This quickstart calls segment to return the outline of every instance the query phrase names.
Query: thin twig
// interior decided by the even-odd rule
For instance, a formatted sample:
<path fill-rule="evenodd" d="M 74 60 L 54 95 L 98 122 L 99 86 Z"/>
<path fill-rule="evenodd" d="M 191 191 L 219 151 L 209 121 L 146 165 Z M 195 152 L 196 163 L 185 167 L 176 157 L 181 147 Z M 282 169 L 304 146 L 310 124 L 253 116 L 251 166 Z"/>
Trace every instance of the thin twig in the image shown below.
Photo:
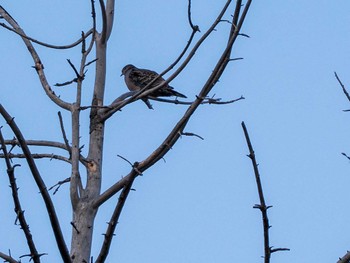
<path fill-rule="evenodd" d="M 52 160 L 53 159 L 63 161 L 69 163 L 71 163 L 71 160 L 68 158 L 60 155 L 52 154 L 44 154 L 46 153 L 41 154 L 33 153 L 32 156 L 33 159 L 42 159 L 44 158 Z M 27 157 L 23 154 L 19 154 L 9 153 L 8 156 L 10 159 L 15 158 L 23 159 Z M 4 158 L 6 157 L 2 154 L 0 154 L 0 158 Z"/>
<path fill-rule="evenodd" d="M 197 31 L 200 32 L 199 26 L 198 25 L 194 25 L 192 21 L 191 14 L 191 0 L 188 0 L 188 19 L 190 26 L 191 27 L 193 31 Z"/>
<path fill-rule="evenodd" d="M 64 141 L 64 142 L 69 153 L 69 160 L 71 157 L 71 145 L 70 147 L 69 143 L 65 130 L 64 126 L 63 119 L 62 115 L 60 111 L 58 111 L 58 114 L 60 125 L 61 130 Z"/>
<path fill-rule="evenodd" d="M 188 136 L 193 136 L 199 138 L 199 139 L 204 140 L 204 138 L 194 133 L 186 132 L 182 132 L 181 135 Z"/>
<path fill-rule="evenodd" d="M 14 29 L 3 23 L 0 23 L 0 26 L 4 27 L 6 29 L 15 33 L 20 36 L 29 40 L 32 41 L 32 42 L 45 47 L 55 49 L 69 49 L 74 47 L 78 45 L 85 39 L 90 35 L 91 35 L 92 31 L 91 28 L 85 35 L 84 33 L 84 38 L 82 37 L 73 43 L 72 44 L 64 45 L 54 45 L 43 42 L 35 39 L 19 32 Z"/>
<path fill-rule="evenodd" d="M 66 183 L 70 182 L 70 177 L 69 177 L 65 179 L 60 181 L 54 185 L 52 186 L 48 189 L 49 191 L 56 187 L 56 188 L 53 193 L 53 195 L 55 195 L 61 186 Z"/>
<path fill-rule="evenodd" d="M 350 101 L 350 96 L 345 87 L 345 86 L 341 81 L 336 72 L 334 72 L 336 78 L 342 88 L 343 91 L 348 100 Z"/>

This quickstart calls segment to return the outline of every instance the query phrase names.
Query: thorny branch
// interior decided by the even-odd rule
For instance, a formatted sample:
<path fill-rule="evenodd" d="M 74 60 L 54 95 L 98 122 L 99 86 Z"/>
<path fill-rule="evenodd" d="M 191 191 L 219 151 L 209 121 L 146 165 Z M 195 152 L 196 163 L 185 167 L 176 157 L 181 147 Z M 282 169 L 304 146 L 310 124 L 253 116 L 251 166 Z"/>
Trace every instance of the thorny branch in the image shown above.
<path fill-rule="evenodd" d="M 21 132 L 14 120 L 8 113 L 0 103 L 0 113 L 10 127 L 17 139 L 26 158 L 29 167 L 36 183 L 44 200 L 51 224 L 62 259 L 67 263 L 72 262 L 63 236 L 57 216 L 55 209 L 50 196 L 48 192 L 45 184 L 36 165 L 31 153 Z"/>
<path fill-rule="evenodd" d="M 109 251 L 112 240 L 114 235 L 115 229 L 118 223 L 119 218 L 126 201 L 127 198 L 130 191 L 135 178 L 136 178 L 136 175 L 130 178 L 130 180 L 125 185 L 118 199 L 118 201 L 110 220 L 108 223 L 107 231 L 104 235 L 104 241 L 97 259 L 94 263 L 101 263 L 105 262 L 107 256 Z M 137 164 L 133 164 L 133 168 L 137 170 Z"/>
<path fill-rule="evenodd" d="M 246 126 L 244 122 L 241 123 L 243 129 L 247 144 L 249 151 L 249 155 L 247 156 L 251 159 L 253 166 L 256 182 L 258 190 L 259 200 L 260 198 L 260 204 L 258 204 L 254 205 L 254 208 L 261 210 L 263 223 L 264 239 L 264 252 L 265 250 L 264 261 L 265 263 L 269 263 L 270 261 L 271 254 L 278 251 L 288 251 L 291 249 L 285 248 L 278 248 L 272 249 L 269 243 L 269 229 L 270 227 L 267 212 L 268 209 L 272 207 L 273 206 L 268 206 L 266 205 L 264 195 L 260 178 L 260 174 L 258 169 L 258 165 L 256 160 L 255 153 L 253 149 Z"/>
<path fill-rule="evenodd" d="M 16 165 L 12 167 L 10 160 L 3 136 L 0 127 L 0 137 L 1 149 L 4 155 L 5 161 L 7 168 L 7 172 L 11 188 L 14 205 L 14 209 L 22 230 L 25 236 L 29 250 L 30 250 L 30 254 L 32 258 L 35 263 L 40 263 L 40 257 L 35 245 L 32 235 L 29 229 L 29 225 L 28 224 L 21 206 L 18 193 L 18 189 L 14 172 Z"/>

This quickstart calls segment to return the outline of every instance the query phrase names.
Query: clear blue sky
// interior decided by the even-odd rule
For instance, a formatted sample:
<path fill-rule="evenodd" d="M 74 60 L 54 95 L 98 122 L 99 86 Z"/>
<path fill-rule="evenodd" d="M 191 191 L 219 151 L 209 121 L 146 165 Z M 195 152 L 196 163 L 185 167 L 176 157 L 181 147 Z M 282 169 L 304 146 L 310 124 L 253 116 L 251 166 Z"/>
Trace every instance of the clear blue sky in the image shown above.
<path fill-rule="evenodd" d="M 349 0 L 329 1 L 321 0 L 299 1 L 286 0 L 282 1 L 254 1 L 242 31 L 251 38 L 240 38 L 233 50 L 233 56 L 245 58 L 231 63 L 212 93 L 227 100 L 243 96 L 247 99 L 227 106 L 203 105 L 193 117 L 186 130 L 204 137 L 204 141 L 190 137 L 183 137 L 162 161 L 158 163 L 137 180 L 120 220 L 110 253 L 108 262 L 132 263 L 137 262 L 195 263 L 204 262 L 263 262 L 263 240 L 260 212 L 252 208 L 258 199 L 253 172 L 240 123 L 245 120 L 257 155 L 267 203 L 274 206 L 269 212 L 271 228 L 271 245 L 275 247 L 288 247 L 292 251 L 272 254 L 272 262 L 296 263 L 315 262 L 334 262 L 350 248 L 348 218 L 350 163 L 340 152 L 350 153 L 350 114 L 341 111 L 350 107 L 334 76 L 335 70 L 350 90 L 350 31 Z M 134 1 L 117 1 L 115 25 L 109 42 L 106 104 L 127 90 L 119 72 L 125 64 L 132 63 L 139 67 L 162 71 L 174 60 L 187 42 L 190 32 L 187 22 L 187 1 Z M 14 117 L 27 139 L 42 139 L 62 141 L 56 108 L 46 96 L 38 80 L 28 52 L 18 37 L 0 28 L 0 68 L 1 86 L 0 101 Z M 116 155 L 121 155 L 133 162 L 144 159 L 159 145 L 187 107 L 153 102 L 154 111 L 149 111 L 142 102 L 136 102 L 114 116 L 107 124 L 103 187 L 106 188 L 129 171 L 130 166 Z M 82 31 L 90 28 L 90 1 L 15 1 L 3 0 L 2 4 L 30 36 L 54 44 L 66 44 L 75 41 Z M 48 253 L 43 262 L 60 262 L 41 199 L 24 162 L 19 161 L 22 165 L 16 172 L 22 202 L 39 251 Z M 188 67 L 171 85 L 192 100 L 205 82 L 225 44 L 229 24 L 223 22 L 198 52 Z M 0 252 L 7 252 L 10 248 L 14 257 L 27 253 L 20 228 L 12 224 L 15 220 L 4 162 L 0 161 L 0 199 L 1 203 Z M 69 57 L 75 65 L 79 63 L 79 48 L 64 52 L 37 47 L 50 83 L 64 82 L 75 76 L 65 60 Z M 204 32 L 215 18 L 225 1 L 193 0 L 193 21 Z M 57 161 L 40 160 L 38 164 L 48 187 L 69 176 L 69 167 Z M 53 197 L 69 244 L 71 218 L 67 184 Z M 117 200 L 113 199 L 101 209 L 96 221 L 93 257 L 97 256 L 110 213 Z M 83 93 L 85 105 L 91 101 L 94 68 L 88 70 Z M 56 93 L 68 101 L 73 101 L 74 87 L 55 88 Z M 82 125 L 82 142 L 86 144 L 88 137 L 88 112 L 84 112 Z M 0 120 L 6 137 L 13 137 L 4 121 Z M 69 131 L 69 115 L 64 113 L 66 127 Z M 37 149 L 49 153 L 54 150 Z"/>

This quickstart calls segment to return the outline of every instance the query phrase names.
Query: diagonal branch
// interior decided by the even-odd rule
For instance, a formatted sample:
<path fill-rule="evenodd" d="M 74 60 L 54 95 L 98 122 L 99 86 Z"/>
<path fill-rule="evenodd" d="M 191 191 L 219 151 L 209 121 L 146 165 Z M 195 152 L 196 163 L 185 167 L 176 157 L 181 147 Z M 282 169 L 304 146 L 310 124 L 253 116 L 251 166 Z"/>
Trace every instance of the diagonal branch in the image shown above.
<path fill-rule="evenodd" d="M 350 96 L 345 87 L 345 86 L 341 81 L 336 72 L 334 72 L 336 78 L 342 88 L 343 91 L 348 100 L 350 101 Z"/>
<path fill-rule="evenodd" d="M 20 261 L 18 261 L 11 257 L 13 256 L 5 254 L 1 252 L 0 253 L 0 258 L 4 259 L 5 261 L 3 262 L 16 263 L 20 263 Z"/>
<path fill-rule="evenodd" d="M 122 108 L 126 105 L 136 100 L 140 99 L 149 95 L 155 91 L 161 88 L 172 80 L 180 74 L 182 70 L 186 67 L 197 51 L 206 38 L 213 32 L 218 23 L 220 23 L 222 17 L 225 13 L 227 9 L 231 2 L 231 0 L 228 0 L 220 13 L 217 18 L 212 25 L 197 42 L 185 60 L 175 72 L 167 79 L 162 83 L 152 89 L 148 89 L 157 79 L 165 74 L 173 68 L 181 59 L 185 54 L 190 46 L 196 32 L 198 31 L 196 27 L 192 28 L 192 32 L 189 40 L 187 44 L 184 49 L 179 56 L 167 69 L 162 72 L 142 89 L 138 91 L 128 99 L 121 102 L 116 100 L 119 104 L 113 103 L 108 107 L 112 109 L 101 111 L 101 119 L 104 121 L 110 117 L 116 112 Z"/>
<path fill-rule="evenodd" d="M 191 117 L 220 78 L 227 64 L 230 60 L 229 56 L 233 45 L 238 35 L 250 5 L 251 1 L 248 1 L 242 14 L 240 21 L 233 34 L 229 32 L 229 41 L 213 71 L 194 102 L 189 107 L 182 118 L 181 118 L 167 137 L 159 147 L 145 159 L 139 163 L 138 168 L 141 173 L 150 167 L 165 156 L 165 155 L 178 140 Z M 94 203 L 94 208 L 99 206 L 123 188 L 126 182 L 136 173 L 133 169 L 127 176 L 117 182 L 104 192 L 100 196 Z M 231 1 L 228 1 L 220 14 L 214 24 L 217 25 L 221 19 Z M 212 31 L 208 30 L 206 33 L 208 35 Z M 189 62 L 190 56 L 187 59 Z M 183 66 L 182 64 L 179 69 Z M 214 26 L 212 30 L 216 27 Z"/>
<path fill-rule="evenodd" d="M 342 257 L 338 259 L 340 260 L 337 261 L 337 263 L 349 263 L 350 261 L 350 251 L 346 251 L 348 252 Z"/>
<path fill-rule="evenodd" d="M 17 166 L 12 166 L 10 160 L 1 130 L 0 128 L 0 141 L 2 150 L 4 155 L 7 168 L 7 172 L 10 183 L 14 205 L 14 209 L 22 230 L 25 236 L 30 252 L 32 258 L 35 263 L 40 263 L 40 257 L 35 245 L 34 241 L 25 217 L 21 205 L 19 198 L 17 185 L 16 180 L 14 173 L 14 168 Z"/>
<path fill-rule="evenodd" d="M 118 223 L 119 218 L 127 198 L 130 191 L 135 178 L 136 178 L 136 173 L 134 177 L 130 177 L 130 179 L 125 185 L 119 197 L 118 202 L 115 208 L 110 220 L 108 224 L 107 230 L 104 236 L 104 241 L 101 249 L 97 259 L 94 263 L 101 263 L 105 262 L 107 256 L 109 251 L 110 247 L 114 234 L 115 229 Z"/>
<path fill-rule="evenodd" d="M 64 262 L 71 263 L 71 259 L 63 236 L 57 215 L 53 204 L 50 196 L 48 192 L 45 184 L 36 165 L 34 160 L 31 155 L 31 153 L 21 132 L 14 120 L 3 107 L 0 103 L 0 113 L 12 130 L 16 137 L 22 149 L 23 153 L 26 157 L 27 162 L 32 174 L 35 181 L 39 189 L 45 203 L 51 224 L 61 256 Z"/>
<path fill-rule="evenodd" d="M 43 88 L 49 98 L 56 104 L 62 108 L 67 110 L 71 110 L 71 104 L 66 102 L 59 98 L 51 88 L 46 78 L 44 71 L 44 67 L 39 57 L 30 40 L 29 40 L 25 37 L 26 35 L 15 20 L 10 16 L 4 8 L 0 5 L 0 15 L 12 26 L 14 30 L 22 35 L 22 39 L 33 59 L 35 65 L 34 67 L 36 70 Z"/>

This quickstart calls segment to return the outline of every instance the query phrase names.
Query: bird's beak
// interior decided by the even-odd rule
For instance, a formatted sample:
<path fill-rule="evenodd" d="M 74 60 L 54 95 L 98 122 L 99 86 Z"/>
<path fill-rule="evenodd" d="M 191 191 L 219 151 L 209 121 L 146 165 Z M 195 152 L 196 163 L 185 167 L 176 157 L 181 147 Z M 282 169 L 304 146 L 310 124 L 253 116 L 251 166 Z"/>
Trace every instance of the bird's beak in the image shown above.
<path fill-rule="evenodd" d="M 124 74 L 123 73 L 119 76 L 123 76 Z"/>

